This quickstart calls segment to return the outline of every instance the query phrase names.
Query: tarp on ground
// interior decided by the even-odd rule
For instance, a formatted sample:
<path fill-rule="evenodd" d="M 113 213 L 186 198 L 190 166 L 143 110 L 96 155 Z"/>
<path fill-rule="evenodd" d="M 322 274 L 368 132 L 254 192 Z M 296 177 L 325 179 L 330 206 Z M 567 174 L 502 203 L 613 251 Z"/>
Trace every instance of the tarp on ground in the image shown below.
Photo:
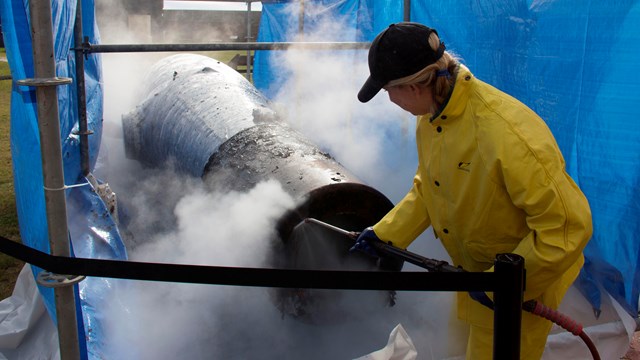
<path fill-rule="evenodd" d="M 636 123 L 640 117 L 640 75 L 635 69 L 640 60 L 640 1 L 530 0 L 469 1 L 453 0 L 411 0 L 410 20 L 425 24 L 436 29 L 449 50 L 455 52 L 477 77 L 518 98 L 545 119 L 555 136 L 566 160 L 568 172 L 587 196 L 593 213 L 594 234 L 585 251 L 587 261 L 578 281 L 579 286 L 597 311 L 600 307 L 603 288 L 624 305 L 633 317 L 637 317 L 640 286 L 640 194 L 637 190 L 640 184 L 640 130 Z M 263 42 L 303 40 L 312 33 L 314 41 L 370 41 L 389 24 L 404 20 L 404 1 L 342 0 L 327 0 L 310 3 L 322 3 L 324 11 L 318 12 L 311 6 L 301 7 L 297 1 L 281 1 L 264 4 L 258 40 Z M 273 96 L 287 74 L 279 68 L 277 53 L 261 51 L 256 54 L 254 80 L 257 87 L 269 96 Z M 339 33 L 319 32 L 317 25 L 327 18 L 339 19 L 351 30 Z M 366 51 L 356 51 L 355 55 L 366 61 Z"/>

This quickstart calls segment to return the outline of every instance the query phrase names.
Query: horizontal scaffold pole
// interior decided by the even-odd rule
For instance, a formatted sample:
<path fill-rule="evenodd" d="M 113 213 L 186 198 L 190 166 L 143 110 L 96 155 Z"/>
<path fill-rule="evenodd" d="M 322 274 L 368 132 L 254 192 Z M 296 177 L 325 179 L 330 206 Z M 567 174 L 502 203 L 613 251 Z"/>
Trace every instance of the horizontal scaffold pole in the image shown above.
<path fill-rule="evenodd" d="M 240 50 L 244 51 L 255 50 L 284 50 L 293 49 L 316 50 L 342 50 L 369 49 L 370 42 L 223 42 L 221 43 L 183 44 L 94 44 L 84 43 L 81 50 L 86 53 L 115 53 L 138 52 L 167 52 L 190 51 L 217 51 Z"/>

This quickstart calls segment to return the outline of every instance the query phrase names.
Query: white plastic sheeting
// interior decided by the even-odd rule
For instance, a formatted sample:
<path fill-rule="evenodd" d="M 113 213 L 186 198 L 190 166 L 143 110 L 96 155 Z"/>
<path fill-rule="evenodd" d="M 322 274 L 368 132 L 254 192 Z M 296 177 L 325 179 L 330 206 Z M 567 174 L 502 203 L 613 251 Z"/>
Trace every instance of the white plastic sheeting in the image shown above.
<path fill-rule="evenodd" d="M 25 265 L 19 275 L 11 297 L 0 301 L 0 359 L 47 359 L 54 360 L 59 358 L 57 331 L 47 312 L 35 282 L 30 266 Z"/>
<path fill-rule="evenodd" d="M 407 333 L 403 326 L 399 324 L 391 331 L 387 345 L 383 348 L 379 350 L 359 358 L 356 360 L 413 360 L 417 359 L 417 352 L 412 340 Z"/>

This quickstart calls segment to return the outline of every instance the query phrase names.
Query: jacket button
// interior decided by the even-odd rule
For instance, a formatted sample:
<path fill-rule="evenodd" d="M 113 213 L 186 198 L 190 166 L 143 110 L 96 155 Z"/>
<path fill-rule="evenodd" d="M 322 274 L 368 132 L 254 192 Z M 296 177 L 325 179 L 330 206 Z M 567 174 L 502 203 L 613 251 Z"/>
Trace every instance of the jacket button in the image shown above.
<path fill-rule="evenodd" d="M 465 80 L 468 81 L 472 78 L 470 77 L 472 76 L 468 75 L 466 77 L 465 75 Z"/>
<path fill-rule="evenodd" d="M 434 183 L 437 187 L 438 186 L 440 185 L 438 181 L 434 181 Z"/>
<path fill-rule="evenodd" d="M 440 126 L 439 125 L 436 129 L 436 130 L 438 133 L 442 132 L 442 127 Z"/>
<path fill-rule="evenodd" d="M 447 234 L 449 233 L 448 229 L 444 228 L 446 229 L 443 229 L 443 231 L 446 235 Z"/>
<path fill-rule="evenodd" d="M 447 119 L 447 116 L 446 115 L 442 115 L 441 118 L 443 120 Z"/>

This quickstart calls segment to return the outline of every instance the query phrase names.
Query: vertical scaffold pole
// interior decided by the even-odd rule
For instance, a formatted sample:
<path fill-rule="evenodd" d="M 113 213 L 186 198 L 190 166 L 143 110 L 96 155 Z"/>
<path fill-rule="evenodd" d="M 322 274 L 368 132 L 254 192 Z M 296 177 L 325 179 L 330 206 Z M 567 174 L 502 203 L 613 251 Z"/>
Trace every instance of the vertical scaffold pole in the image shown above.
<path fill-rule="evenodd" d="M 84 53 L 81 49 L 83 41 L 82 10 L 82 1 L 78 0 L 77 3 L 74 32 L 76 71 L 76 79 L 78 115 L 78 133 L 80 140 L 80 154 L 82 175 L 87 176 L 90 172 L 90 165 L 89 142 L 88 137 L 91 133 L 88 128 L 86 108 L 86 100 L 85 79 L 84 72 L 85 68 L 84 59 Z"/>
<path fill-rule="evenodd" d="M 411 0 L 404 0 L 403 7 L 404 7 L 403 16 L 403 21 L 407 22 L 411 21 L 411 10 L 410 12 L 411 6 Z"/>
<path fill-rule="evenodd" d="M 247 0 L 246 24 L 246 32 L 247 30 L 246 41 L 248 42 L 252 41 L 251 15 L 251 8 L 252 2 Z M 246 79 L 252 82 L 252 61 L 251 50 L 247 50 L 246 61 Z"/>
<path fill-rule="evenodd" d="M 50 250 L 52 255 L 70 257 L 70 248 L 67 223 L 65 191 L 58 106 L 57 85 L 65 83 L 56 77 L 55 52 L 54 54 L 51 4 L 49 0 L 43 0 L 39 1 L 31 0 L 29 6 L 31 17 L 31 24 L 35 78 L 38 123 L 41 151 L 45 201 Z M 54 287 L 57 323 L 61 359 L 68 360 L 80 358 L 75 298 L 73 286 Z"/>

